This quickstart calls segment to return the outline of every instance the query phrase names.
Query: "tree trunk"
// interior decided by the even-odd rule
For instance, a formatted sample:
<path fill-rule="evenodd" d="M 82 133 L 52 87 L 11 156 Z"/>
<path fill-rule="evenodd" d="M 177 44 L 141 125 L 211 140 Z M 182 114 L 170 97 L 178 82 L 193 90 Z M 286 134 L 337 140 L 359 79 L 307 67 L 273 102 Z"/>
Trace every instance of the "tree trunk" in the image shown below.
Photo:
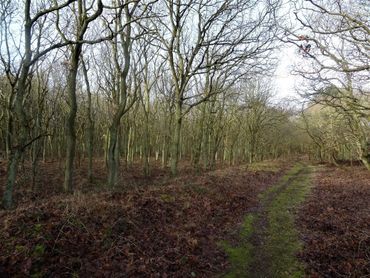
<path fill-rule="evenodd" d="M 76 139 L 75 122 L 77 111 L 76 85 L 78 64 L 82 46 L 79 44 L 73 46 L 69 68 L 69 72 L 67 82 L 67 92 L 69 104 L 69 111 L 67 116 L 66 127 L 66 155 L 65 174 L 63 187 L 65 192 L 73 192 L 73 173 L 75 153 L 76 143 Z"/>
<path fill-rule="evenodd" d="M 150 168 L 149 164 L 150 154 L 150 140 L 149 125 L 147 122 L 145 129 L 145 137 L 144 142 L 145 140 L 144 147 L 144 174 L 145 176 L 149 176 L 150 174 Z"/>
<path fill-rule="evenodd" d="M 37 186 L 36 185 L 37 172 L 39 157 L 41 152 L 42 142 L 41 143 L 37 141 L 33 144 L 31 159 L 32 159 L 32 190 L 38 190 Z M 36 134 L 36 137 L 41 131 L 41 119 L 40 119 L 42 111 L 38 111 L 38 115 L 36 117 L 35 131 L 34 134 Z"/>
<path fill-rule="evenodd" d="M 13 132 L 13 117 L 11 111 L 11 98 L 9 101 L 9 104 L 7 112 L 7 127 L 5 139 L 6 158 L 9 160 L 10 158 L 11 146 L 12 144 L 11 135 Z"/>
<path fill-rule="evenodd" d="M 87 108 L 88 123 L 87 134 L 87 142 L 88 164 L 88 179 L 89 183 L 91 183 L 93 179 L 93 148 L 94 128 L 94 124 L 92 112 L 92 97 L 90 87 L 90 83 L 88 77 L 87 69 L 85 64 L 83 60 L 82 61 L 82 65 L 86 87 L 88 99 Z"/>
<path fill-rule="evenodd" d="M 119 126 L 119 122 L 113 122 L 109 129 L 109 137 L 108 158 L 108 185 L 111 189 L 112 188 L 117 185 L 118 180 L 119 160 L 119 149 L 118 144 L 119 146 L 118 140 L 119 142 L 119 134 L 118 130 Z"/>
<path fill-rule="evenodd" d="M 13 194 L 19 162 L 26 147 L 28 123 L 24 109 L 24 97 L 26 93 L 26 84 L 29 73 L 32 54 L 31 49 L 31 34 L 32 24 L 30 14 L 31 1 L 27 0 L 25 3 L 25 24 L 24 28 L 25 40 L 24 39 L 25 54 L 17 87 L 15 93 L 14 111 L 18 119 L 20 124 L 18 145 L 15 147 L 10 146 L 10 157 L 7 168 L 8 169 L 7 176 L 6 186 L 3 197 L 3 206 L 7 209 L 11 208 L 13 204 Z"/>
<path fill-rule="evenodd" d="M 17 149 L 12 153 L 8 163 L 7 172 L 7 178 L 6 185 L 3 197 L 2 204 L 5 209 L 9 209 L 12 208 L 13 204 L 13 194 L 14 186 L 17 174 L 18 167 L 21 156 L 21 151 Z"/>
<path fill-rule="evenodd" d="M 193 153 L 193 164 L 194 168 L 198 171 L 200 170 L 200 158 L 202 150 L 203 139 L 204 135 L 204 124 L 206 109 L 206 103 L 202 103 L 200 120 L 199 123 L 199 129 L 196 138 L 195 145 Z"/>
<path fill-rule="evenodd" d="M 120 154 L 119 148 L 120 142 L 119 131 L 121 119 L 131 105 L 127 105 L 129 89 L 127 81 L 130 67 L 131 55 L 130 57 L 131 37 L 131 24 L 126 24 L 126 32 L 121 32 L 121 41 L 120 41 L 123 51 L 123 58 L 125 62 L 124 67 L 122 71 L 118 61 L 119 61 L 117 47 L 118 42 L 116 38 L 112 43 L 115 60 L 115 70 L 119 77 L 117 82 L 118 94 L 116 98 L 117 111 L 115 113 L 109 128 L 109 133 L 108 158 L 108 186 L 112 188 L 117 185 L 118 179 L 119 160 Z M 128 6 L 127 4 L 124 9 L 127 21 L 130 22 L 131 18 Z M 121 16 L 118 16 L 115 28 L 122 28 Z"/>
<path fill-rule="evenodd" d="M 132 142 L 132 127 L 130 126 L 128 130 L 128 134 L 127 145 L 126 160 L 126 164 L 129 165 L 133 164 L 132 163 L 131 155 L 132 151 L 131 140 Z"/>
<path fill-rule="evenodd" d="M 172 146 L 171 157 L 171 171 L 172 175 L 177 175 L 178 171 L 178 166 L 180 147 L 181 130 L 182 122 L 182 114 L 181 116 L 182 110 L 182 106 L 180 101 L 177 101 L 176 105 L 175 118 L 175 122 Z"/>
<path fill-rule="evenodd" d="M 364 140 L 364 143 L 361 145 L 360 143 L 359 146 L 361 153 L 360 158 L 363 164 L 366 168 L 366 169 L 370 171 L 370 142 L 367 142 L 367 140 Z"/>
<path fill-rule="evenodd" d="M 150 98 L 148 85 L 146 85 L 145 92 L 146 93 L 145 98 L 145 105 L 144 109 L 145 115 L 145 125 L 144 150 L 144 174 L 146 177 L 150 175 L 150 168 L 149 164 L 150 154 L 150 136 L 149 123 L 150 103 Z"/>

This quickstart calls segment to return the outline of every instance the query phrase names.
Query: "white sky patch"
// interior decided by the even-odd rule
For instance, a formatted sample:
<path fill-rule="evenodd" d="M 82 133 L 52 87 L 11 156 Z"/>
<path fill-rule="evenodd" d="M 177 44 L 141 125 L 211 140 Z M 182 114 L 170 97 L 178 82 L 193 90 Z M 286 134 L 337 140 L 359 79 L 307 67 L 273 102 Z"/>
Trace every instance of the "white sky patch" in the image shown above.
<path fill-rule="evenodd" d="M 298 80 L 297 76 L 292 75 L 291 72 L 295 63 L 296 63 L 298 58 L 296 52 L 296 47 L 291 45 L 286 45 L 281 48 L 280 61 L 274 76 L 274 82 L 276 94 L 276 98 L 282 99 L 283 98 L 289 98 L 298 97 L 295 88 L 296 83 Z"/>

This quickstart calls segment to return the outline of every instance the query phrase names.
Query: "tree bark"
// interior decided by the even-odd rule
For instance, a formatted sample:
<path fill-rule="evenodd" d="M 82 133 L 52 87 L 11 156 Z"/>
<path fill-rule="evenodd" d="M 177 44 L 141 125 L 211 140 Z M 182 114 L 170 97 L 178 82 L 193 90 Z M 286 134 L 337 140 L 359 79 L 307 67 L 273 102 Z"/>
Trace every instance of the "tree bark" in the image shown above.
<path fill-rule="evenodd" d="M 109 131 L 109 137 L 108 158 L 108 183 L 109 187 L 113 187 L 117 184 L 118 180 L 119 160 L 119 133 L 118 129 L 119 125 L 116 120 L 116 123 L 114 123 L 110 126 Z"/>
<path fill-rule="evenodd" d="M 93 147 L 94 141 L 94 124 L 92 112 L 92 96 L 90 88 L 90 83 L 88 78 L 88 74 L 85 62 L 82 60 L 83 71 L 85 80 L 88 99 L 87 100 L 87 113 L 88 119 L 87 138 L 87 142 L 88 164 L 88 180 L 90 184 L 93 180 L 93 153 L 94 145 Z"/>
<path fill-rule="evenodd" d="M 77 111 L 77 105 L 76 88 L 77 76 L 78 64 L 81 52 L 82 46 L 83 45 L 77 44 L 73 47 L 72 45 L 71 58 L 69 65 L 69 71 L 67 81 L 67 92 L 69 109 L 66 122 L 66 155 L 65 174 L 63 187 L 65 192 L 73 192 L 73 174 L 75 153 L 76 143 L 76 137 L 75 122 Z"/>
<path fill-rule="evenodd" d="M 178 171 L 178 165 L 180 149 L 181 130 L 182 124 L 182 114 L 181 116 L 182 110 L 182 102 L 177 100 L 176 104 L 174 128 L 173 138 L 171 156 L 171 171 L 172 175 L 177 175 Z"/>

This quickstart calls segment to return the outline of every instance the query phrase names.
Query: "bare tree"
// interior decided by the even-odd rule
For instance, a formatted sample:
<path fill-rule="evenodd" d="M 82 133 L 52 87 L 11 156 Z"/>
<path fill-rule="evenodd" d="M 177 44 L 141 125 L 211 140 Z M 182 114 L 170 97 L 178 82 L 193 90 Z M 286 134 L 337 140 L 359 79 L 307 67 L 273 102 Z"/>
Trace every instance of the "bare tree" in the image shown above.
<path fill-rule="evenodd" d="M 17 138 L 17 142 L 12 142 L 10 149 L 6 187 L 3 198 L 3 207 L 10 208 L 13 202 L 12 195 L 17 174 L 18 164 L 26 148 L 32 144 L 35 140 L 39 139 L 41 135 L 28 139 L 28 122 L 26 113 L 24 107 L 24 100 L 26 96 L 30 70 L 32 66 L 42 57 L 53 50 L 70 44 L 62 41 L 54 41 L 53 38 L 49 38 L 50 43 L 42 49 L 41 41 L 43 28 L 35 29 L 36 25 L 44 20 L 49 14 L 62 9 L 71 4 L 75 0 L 68 0 L 63 3 L 53 5 L 49 7 L 38 4 L 31 6 L 31 0 L 26 0 L 21 4 L 16 9 L 23 9 L 22 19 L 23 19 L 22 39 L 23 46 L 17 49 L 18 58 L 21 57 L 19 64 L 15 65 L 14 57 L 9 45 L 9 37 L 6 42 L 6 50 L 5 54 L 1 53 L 1 59 L 13 88 L 13 100 L 10 109 L 14 117 L 16 117 L 19 123 L 19 131 L 17 134 L 13 133 L 9 136 L 13 139 Z M 6 27 L 5 32 L 10 30 L 7 20 L 13 13 L 7 13 L 11 8 L 10 1 L 6 1 L 4 17 L 2 24 L 5 22 Z M 37 43 L 33 44 L 35 38 Z"/>
<path fill-rule="evenodd" d="M 351 1 L 351 3 L 343 1 L 315 0 L 310 0 L 295 4 L 295 26 L 287 26 L 285 41 L 296 44 L 303 54 L 301 61 L 294 71 L 307 81 L 307 86 L 300 89 L 302 95 L 311 102 L 324 104 L 334 108 L 338 112 L 345 114 L 352 119 L 352 124 L 355 131 L 361 138 L 364 164 L 368 165 L 369 149 L 368 151 L 369 140 L 364 129 L 370 110 L 368 98 L 370 90 L 368 86 L 370 79 L 370 43 L 369 39 L 370 33 L 370 4 L 362 1 Z"/>
<path fill-rule="evenodd" d="M 72 180 L 73 174 L 76 140 L 75 122 L 77 110 L 77 102 L 76 93 L 77 75 L 81 53 L 84 42 L 84 38 L 90 24 L 102 14 L 103 10 L 103 5 L 101 0 L 97 0 L 96 4 L 96 8 L 90 16 L 89 14 L 94 6 L 94 2 L 88 6 L 85 0 L 77 0 L 77 7 L 73 7 L 75 19 L 75 33 L 72 35 L 74 39 L 68 39 L 66 35 L 61 30 L 59 25 L 60 19 L 59 13 L 57 13 L 56 28 L 66 43 L 74 41 L 74 43 L 69 46 L 70 50 L 69 58 L 65 63 L 68 72 L 67 79 L 67 90 L 69 110 L 66 125 L 66 136 L 67 140 L 66 157 L 64 188 L 65 191 L 70 192 L 73 190 L 73 185 Z M 93 43 L 99 42 L 101 40 L 98 40 Z"/>
<path fill-rule="evenodd" d="M 185 1 L 178 0 L 176 1 L 163 1 L 168 16 L 157 11 L 157 19 L 152 23 L 156 31 L 156 35 L 159 39 L 168 60 L 168 66 L 172 76 L 175 93 L 175 113 L 171 159 L 171 170 L 173 174 L 177 173 L 180 145 L 181 128 L 184 115 L 184 106 L 187 100 L 191 99 L 189 84 L 194 76 L 206 72 L 208 68 L 221 68 L 224 64 L 236 62 L 242 59 L 256 62 L 263 55 L 271 49 L 271 44 L 274 33 L 274 12 L 278 2 L 266 5 L 257 1 L 216 1 L 211 4 L 207 1 L 195 1 L 191 0 Z M 209 52 L 214 59 L 208 60 L 206 58 Z"/>

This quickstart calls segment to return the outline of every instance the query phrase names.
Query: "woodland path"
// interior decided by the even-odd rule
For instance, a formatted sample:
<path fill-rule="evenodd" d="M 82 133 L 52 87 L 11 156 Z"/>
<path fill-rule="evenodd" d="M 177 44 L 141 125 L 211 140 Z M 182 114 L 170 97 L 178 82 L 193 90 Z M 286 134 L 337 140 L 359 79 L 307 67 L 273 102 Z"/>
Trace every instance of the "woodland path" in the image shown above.
<path fill-rule="evenodd" d="M 305 164 L 299 163 L 292 167 L 288 172 L 278 183 L 267 190 L 260 196 L 260 204 L 250 213 L 246 215 L 240 232 L 239 239 L 237 244 L 224 242 L 222 244 L 228 254 L 231 265 L 231 269 L 224 277 L 304 277 L 304 266 L 296 259 L 296 253 L 300 250 L 301 246 L 294 222 L 295 208 L 303 201 L 310 190 L 311 184 L 310 182 L 313 169 Z"/>

